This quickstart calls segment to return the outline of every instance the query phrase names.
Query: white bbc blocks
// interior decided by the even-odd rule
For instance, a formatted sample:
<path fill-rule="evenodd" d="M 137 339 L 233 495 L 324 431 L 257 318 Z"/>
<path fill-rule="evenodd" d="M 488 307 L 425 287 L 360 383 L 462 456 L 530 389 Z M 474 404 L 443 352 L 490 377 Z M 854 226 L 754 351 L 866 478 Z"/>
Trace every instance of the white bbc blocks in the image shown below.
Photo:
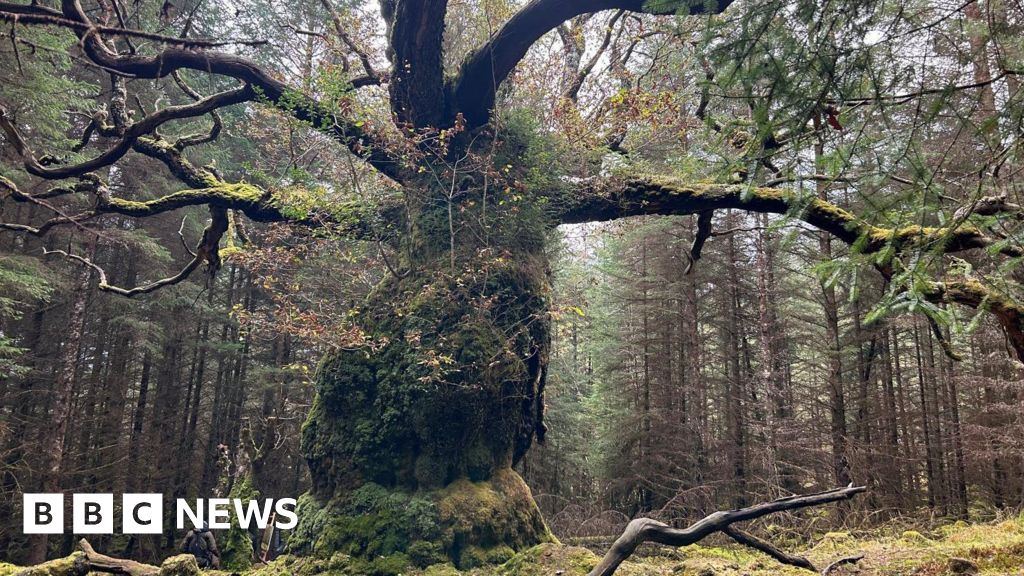
<path fill-rule="evenodd" d="M 113 532 L 113 519 L 114 513 L 113 494 L 77 493 L 73 495 L 72 517 L 73 521 L 73 532 L 77 534 L 108 534 Z"/>
<path fill-rule="evenodd" d="M 113 494 L 106 493 L 82 494 L 77 493 L 72 495 L 72 522 L 73 534 L 114 534 L 114 521 L 115 511 Z M 64 495 L 59 493 L 49 494 L 33 494 L 25 493 L 23 499 L 23 534 L 64 534 Z M 159 534 L 162 530 L 163 499 L 161 494 L 123 494 L 122 531 L 126 534 Z"/>
<path fill-rule="evenodd" d="M 211 529 L 226 529 L 232 526 L 232 510 L 236 522 L 243 530 L 253 525 L 262 530 L 272 522 L 279 530 L 291 530 L 297 525 L 296 498 L 253 500 L 218 498 L 194 500 L 194 506 L 184 498 L 176 500 L 176 526 L 180 531 L 190 526 L 199 527 L 207 520 Z M 114 517 L 117 513 L 113 493 L 75 493 L 71 499 L 71 509 L 73 534 L 114 534 Z M 156 493 L 128 493 L 121 496 L 121 534 L 160 534 L 164 527 L 163 495 Z M 25 493 L 23 497 L 23 534 L 63 534 L 65 529 L 64 516 L 65 495 L 61 493 L 45 494 Z"/>
<path fill-rule="evenodd" d="M 163 524 L 163 496 L 157 492 L 147 494 L 124 494 L 122 512 L 122 532 L 126 534 L 161 534 Z"/>
<path fill-rule="evenodd" d="M 23 500 L 23 534 L 62 534 L 64 530 L 63 515 L 63 494 L 31 494 L 25 493 Z"/>

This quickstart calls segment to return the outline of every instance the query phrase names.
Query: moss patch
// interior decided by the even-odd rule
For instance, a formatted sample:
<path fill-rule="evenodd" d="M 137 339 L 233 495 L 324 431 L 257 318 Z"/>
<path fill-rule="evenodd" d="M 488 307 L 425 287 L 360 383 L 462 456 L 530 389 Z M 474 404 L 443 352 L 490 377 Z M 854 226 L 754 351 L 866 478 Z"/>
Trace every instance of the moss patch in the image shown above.
<path fill-rule="evenodd" d="M 14 572 L 20 576 L 63 576 L 78 572 L 84 572 L 84 566 L 87 562 L 85 553 L 77 551 L 70 555 L 26 568 L 20 571 Z"/>
<path fill-rule="evenodd" d="M 439 490 L 402 491 L 371 483 L 365 484 L 348 494 L 323 502 L 311 495 L 302 496 L 299 503 L 300 522 L 289 542 L 290 551 L 325 559 L 339 552 L 352 557 L 377 562 L 391 569 L 399 565 L 424 567 L 436 564 L 450 563 L 462 569 L 502 563 L 512 558 L 516 551 L 552 539 L 526 485 L 514 471 L 506 468 L 497 471 L 490 480 L 477 482 L 460 479 Z"/>
<path fill-rule="evenodd" d="M 200 570 L 194 556 L 190 554 L 180 554 L 167 559 L 160 565 L 159 576 L 194 576 L 200 574 Z"/>
<path fill-rule="evenodd" d="M 224 536 L 218 539 L 221 556 L 221 565 L 223 569 L 237 572 L 247 570 L 252 566 L 253 552 L 253 540 L 249 531 L 240 527 L 239 520 L 233 505 L 230 510 L 230 527 Z M 260 492 L 254 487 L 249 479 L 244 479 L 235 483 L 228 496 L 229 499 L 238 499 L 244 502 L 255 501 L 261 501 Z"/>
<path fill-rule="evenodd" d="M 561 573 L 567 576 L 582 576 L 588 573 L 597 563 L 599 559 L 595 554 L 584 548 L 570 547 L 548 543 L 533 547 L 519 554 L 498 568 L 495 573 L 500 576 L 546 576 Z"/>

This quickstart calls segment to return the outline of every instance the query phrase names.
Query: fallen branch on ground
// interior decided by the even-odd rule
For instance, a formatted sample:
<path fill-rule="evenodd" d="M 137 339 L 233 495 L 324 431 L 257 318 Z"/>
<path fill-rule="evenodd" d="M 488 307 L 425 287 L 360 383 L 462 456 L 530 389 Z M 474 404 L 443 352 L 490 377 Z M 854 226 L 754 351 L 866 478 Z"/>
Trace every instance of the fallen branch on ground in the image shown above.
<path fill-rule="evenodd" d="M 69 556 L 49 561 L 35 566 L 31 566 L 15 573 L 14 576 L 85 576 L 92 572 L 97 572 L 130 576 L 197 576 L 201 573 L 193 555 L 185 554 L 174 556 L 164 561 L 161 566 L 156 566 L 108 556 L 96 552 L 85 538 L 78 542 L 79 550 Z"/>
<path fill-rule="evenodd" d="M 849 499 L 866 490 L 865 486 L 851 486 L 812 494 L 788 497 L 735 510 L 716 512 L 684 529 L 673 528 L 661 522 L 647 518 L 640 518 L 632 520 L 618 539 L 588 576 L 611 576 L 622 563 L 631 556 L 641 543 L 652 542 L 677 547 L 693 544 L 717 532 L 722 532 L 738 542 L 770 555 L 778 561 L 817 572 L 812 563 L 804 558 L 781 551 L 773 545 L 752 535 L 731 526 L 735 523 L 752 520 L 777 512 L 806 508 Z M 822 573 L 826 575 L 842 564 L 856 562 L 859 558 L 850 557 L 832 564 Z"/>

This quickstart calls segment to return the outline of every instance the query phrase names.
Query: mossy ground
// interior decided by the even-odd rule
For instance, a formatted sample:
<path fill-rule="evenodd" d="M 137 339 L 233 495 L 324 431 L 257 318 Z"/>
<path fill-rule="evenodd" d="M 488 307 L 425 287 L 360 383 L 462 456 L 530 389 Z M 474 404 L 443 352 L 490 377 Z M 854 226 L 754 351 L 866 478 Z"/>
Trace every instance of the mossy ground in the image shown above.
<path fill-rule="evenodd" d="M 1016 519 L 984 524 L 954 523 L 931 530 L 878 530 L 868 534 L 833 532 L 819 536 L 810 548 L 789 547 L 794 551 L 804 555 L 821 568 L 840 557 L 861 553 L 866 556 L 855 568 L 845 567 L 833 573 L 838 576 L 856 574 L 860 576 L 937 576 L 950 574 L 950 558 L 963 558 L 973 563 L 981 576 L 1024 576 L 1024 516 Z M 477 567 L 460 571 L 448 563 L 422 568 L 377 565 L 338 554 L 329 560 L 279 559 L 269 566 L 250 572 L 246 576 L 312 576 L 316 574 L 385 576 L 398 573 L 410 576 L 583 576 L 595 565 L 599 556 L 588 549 L 555 543 L 545 543 L 520 552 L 503 564 Z M 782 565 L 759 553 L 734 545 L 696 545 L 675 549 L 653 546 L 643 548 L 634 559 L 623 564 L 617 573 L 623 576 L 807 576 L 810 572 Z"/>
<path fill-rule="evenodd" d="M 299 501 L 300 523 L 289 542 L 289 549 L 324 560 L 347 556 L 352 558 L 350 563 L 372 564 L 368 573 L 388 573 L 385 568 L 399 572 L 410 566 L 424 567 L 441 562 L 451 562 L 462 568 L 500 564 L 512 558 L 517 551 L 553 539 L 547 529 L 525 483 L 512 469 L 505 468 L 497 471 L 490 480 L 478 482 L 460 479 L 439 490 L 407 492 L 367 483 L 348 495 L 321 504 L 308 494 Z"/>
<path fill-rule="evenodd" d="M 958 522 L 927 531 L 903 530 L 877 530 L 870 534 L 835 532 L 823 535 L 809 548 L 790 547 L 792 551 L 805 555 L 821 568 L 840 557 L 861 553 L 865 558 L 854 567 L 843 567 L 834 575 L 883 576 L 941 576 L 955 574 L 950 568 L 951 559 L 964 559 L 976 566 L 978 576 L 1024 576 L 1024 519 L 1023 515 L 1015 519 L 983 524 L 969 524 Z M 598 555 L 585 548 L 549 542 L 523 550 L 503 563 L 459 570 L 450 564 L 437 564 L 418 569 L 403 555 L 380 556 L 372 559 L 337 553 L 329 557 L 284 556 L 266 565 L 256 566 L 240 574 L 246 576 L 511 576 L 584 576 L 598 561 Z M 622 576 L 808 576 L 810 572 L 782 565 L 763 555 L 739 546 L 696 545 L 675 549 L 653 546 L 642 548 L 632 560 L 624 563 L 616 574 Z M 0 562 L 0 576 L 11 576 L 22 568 Z M 177 565 L 175 558 L 166 561 L 159 574 L 177 574 L 168 566 Z M 238 573 L 223 571 L 205 571 L 205 576 L 231 576 Z M 75 561 L 78 555 L 48 563 L 50 567 Z M 49 570 L 38 570 L 29 574 L 51 574 Z"/>

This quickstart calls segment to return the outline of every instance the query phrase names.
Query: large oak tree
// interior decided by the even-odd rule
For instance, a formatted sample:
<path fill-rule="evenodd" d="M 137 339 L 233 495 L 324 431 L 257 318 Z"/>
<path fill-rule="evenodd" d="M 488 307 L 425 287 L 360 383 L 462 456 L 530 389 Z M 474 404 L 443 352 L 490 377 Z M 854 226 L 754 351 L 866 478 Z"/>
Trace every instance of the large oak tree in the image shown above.
<path fill-rule="evenodd" d="M 1018 213 L 1020 207 L 1002 197 L 978 198 L 944 225 L 887 227 L 820 197 L 785 188 L 786 178 L 762 187 L 740 180 L 726 183 L 690 182 L 640 169 L 607 171 L 596 165 L 586 177 L 561 177 L 537 145 L 539 136 L 530 129 L 498 123 L 503 89 L 533 46 L 554 31 L 562 36 L 568 58 L 579 64 L 560 97 L 574 103 L 586 78 L 606 54 L 615 20 L 637 12 L 676 18 L 682 10 L 693 14 L 752 9 L 729 1 L 684 3 L 631 0 L 533 0 L 520 7 L 455 66 L 447 66 L 445 26 L 452 17 L 446 0 L 381 0 L 380 13 L 386 25 L 388 70 L 378 70 L 332 8 L 334 32 L 361 63 L 362 73 L 347 79 L 345 91 L 386 86 L 390 126 L 360 117 L 345 98 L 317 98 L 304 86 L 290 86 L 258 63 L 224 49 L 223 42 L 128 28 L 119 3 L 65 0 L 59 5 L 0 2 L 0 18 L 16 27 L 55 27 L 75 33 L 80 63 L 109 76 L 110 105 L 90 120 L 77 149 L 99 146 L 86 160 L 72 164 L 36 150 L 31 119 L 0 108 L 0 123 L 6 143 L 21 157 L 24 174 L 0 178 L 0 188 L 13 200 L 54 212 L 42 225 L 0 224 L 13 232 L 43 235 L 59 227 L 88 228 L 99 215 L 112 214 L 143 219 L 190 207 L 207 206 L 210 223 L 178 274 L 137 286 L 114 286 L 85 253 L 60 252 L 99 275 L 100 289 L 131 297 L 177 283 L 205 265 L 211 272 L 220 267 L 224 243 L 233 235 L 232 214 L 260 222 L 286 222 L 378 242 L 392 254 L 388 275 L 352 315 L 361 337 L 325 358 L 317 376 L 317 398 L 303 430 L 303 447 L 314 485 L 300 505 L 301 524 L 290 546 L 299 552 L 347 551 L 374 556 L 384 541 L 424 564 L 449 559 L 461 567 L 506 558 L 511 552 L 551 538 L 528 489 L 513 468 L 535 441 L 544 441 L 544 391 L 550 342 L 548 238 L 554 226 L 644 216 L 699 214 L 691 259 L 698 260 L 718 209 L 783 214 L 822 230 L 863 254 L 875 254 L 878 273 L 933 302 L 983 308 L 995 314 L 1018 357 L 1024 362 L 1024 311 L 1011 297 L 968 277 L 938 273 L 929 281 L 905 280 L 897 255 L 926 248 L 949 254 L 985 248 L 1011 259 L 1021 256 L 1020 248 L 972 221 L 971 217 Z M 279 190 L 224 177 L 215 167 L 193 164 L 191 149 L 219 138 L 219 109 L 246 104 L 266 107 L 302 122 L 375 171 L 357 176 L 389 192 L 378 201 L 298 207 Z M 119 197 L 111 184 L 120 161 L 131 153 L 157 161 L 184 185 L 180 191 L 143 202 Z M 129 92 L 132 83 L 171 76 L 191 100 L 150 111 L 133 108 Z M 582 16 L 616 10 L 598 52 L 586 52 L 572 39 Z M 812 133 L 837 120 L 829 99 L 808 95 L 813 113 L 798 128 Z M 184 80 L 185 73 L 231 80 L 238 85 L 204 97 Z M 208 116 L 214 120 L 211 131 L 169 137 L 172 125 Z M 62 427 L 57 422 L 49 442 L 51 468 L 59 470 Z M 76 213 L 57 208 L 56 201 L 74 196 L 88 198 L 90 207 Z M 793 134 L 759 134 L 762 150 L 783 147 Z M 612 126 L 606 141 L 609 149 L 621 151 L 623 126 Z M 16 182 L 54 182 L 50 189 L 32 194 Z M 67 405 L 71 389 L 58 385 L 56 405 Z M 696 113 L 706 116 L 706 100 Z"/>

